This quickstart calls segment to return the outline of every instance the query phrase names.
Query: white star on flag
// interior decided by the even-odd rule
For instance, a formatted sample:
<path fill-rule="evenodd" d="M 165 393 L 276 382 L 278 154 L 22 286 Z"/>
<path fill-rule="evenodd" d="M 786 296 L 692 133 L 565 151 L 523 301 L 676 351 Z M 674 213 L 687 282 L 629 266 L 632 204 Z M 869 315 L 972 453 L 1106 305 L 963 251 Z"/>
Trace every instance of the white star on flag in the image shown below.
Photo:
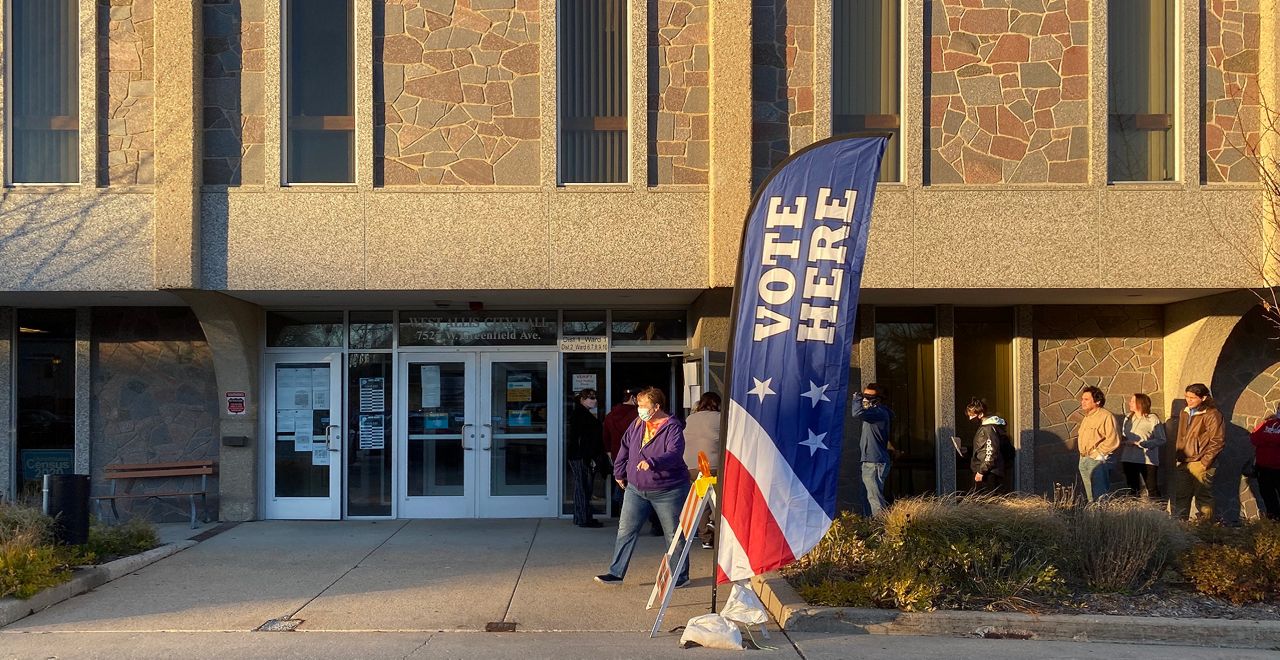
<path fill-rule="evenodd" d="M 770 388 L 772 378 L 768 378 L 763 381 L 759 379 L 752 377 L 752 379 L 755 383 L 755 387 L 747 392 L 748 394 L 758 396 L 760 403 L 763 403 L 764 398 L 768 395 L 777 393 Z"/>
<path fill-rule="evenodd" d="M 824 444 L 823 440 L 828 433 L 817 434 L 815 435 L 812 430 L 808 430 L 808 439 L 797 444 L 808 447 L 810 451 L 810 455 L 813 456 L 818 449 L 830 449 Z"/>
<path fill-rule="evenodd" d="M 815 407 L 819 401 L 831 401 L 825 394 L 825 390 L 830 386 L 825 384 L 820 386 L 810 380 L 811 385 L 809 391 L 801 394 L 802 397 L 806 397 L 811 399 L 812 405 L 811 407 Z"/>

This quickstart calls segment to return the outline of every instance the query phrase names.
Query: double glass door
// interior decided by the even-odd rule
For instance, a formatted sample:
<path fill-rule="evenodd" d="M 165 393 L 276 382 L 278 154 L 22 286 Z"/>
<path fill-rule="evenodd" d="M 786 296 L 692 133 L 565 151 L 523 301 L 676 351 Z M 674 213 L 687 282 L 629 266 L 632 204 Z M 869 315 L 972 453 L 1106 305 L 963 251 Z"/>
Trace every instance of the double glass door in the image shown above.
<path fill-rule="evenodd" d="M 559 391 L 554 355 L 539 353 L 477 352 L 469 353 L 404 353 L 399 359 L 397 451 L 398 515 L 406 518 L 533 517 L 556 515 L 559 450 L 558 445 L 559 407 L 551 405 L 551 393 Z"/>

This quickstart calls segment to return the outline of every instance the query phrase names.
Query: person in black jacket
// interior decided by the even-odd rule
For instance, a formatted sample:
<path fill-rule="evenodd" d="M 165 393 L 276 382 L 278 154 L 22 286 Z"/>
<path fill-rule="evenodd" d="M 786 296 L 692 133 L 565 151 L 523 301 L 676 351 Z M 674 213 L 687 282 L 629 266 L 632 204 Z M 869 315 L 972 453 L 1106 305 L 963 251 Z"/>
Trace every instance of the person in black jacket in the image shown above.
<path fill-rule="evenodd" d="M 566 456 L 570 470 L 570 476 L 573 487 L 573 523 L 579 527 L 598 528 L 604 525 L 594 519 L 591 508 L 591 495 L 594 483 L 594 473 L 591 463 L 604 453 L 601 422 L 596 415 L 597 395 L 596 390 L 587 388 L 580 391 L 576 397 L 573 411 L 570 415 L 566 443 Z"/>
<path fill-rule="evenodd" d="M 1004 473 L 1004 462 L 1001 450 L 1006 432 L 1006 422 L 998 416 L 988 414 L 986 402 L 982 398 L 972 397 L 965 409 L 969 420 L 978 420 L 979 425 L 974 437 L 970 461 L 970 466 L 974 474 L 974 491 L 980 493 L 994 493 L 1001 487 Z"/>

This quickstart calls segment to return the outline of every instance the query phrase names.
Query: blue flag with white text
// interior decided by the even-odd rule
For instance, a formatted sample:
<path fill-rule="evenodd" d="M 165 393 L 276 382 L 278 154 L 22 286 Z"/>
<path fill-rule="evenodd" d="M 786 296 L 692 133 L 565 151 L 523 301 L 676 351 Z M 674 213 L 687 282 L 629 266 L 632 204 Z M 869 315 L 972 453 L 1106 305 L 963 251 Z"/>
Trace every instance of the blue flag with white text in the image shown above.
<path fill-rule="evenodd" d="M 790 563 L 816 545 L 830 526 L 836 507 L 837 479 L 846 409 L 851 345 L 875 188 L 888 136 L 832 138 L 799 151 L 774 170 L 759 191 L 745 227 L 735 297 L 725 430 L 725 465 L 721 475 L 722 491 L 720 540 L 717 558 L 720 582 L 740 580 Z"/>

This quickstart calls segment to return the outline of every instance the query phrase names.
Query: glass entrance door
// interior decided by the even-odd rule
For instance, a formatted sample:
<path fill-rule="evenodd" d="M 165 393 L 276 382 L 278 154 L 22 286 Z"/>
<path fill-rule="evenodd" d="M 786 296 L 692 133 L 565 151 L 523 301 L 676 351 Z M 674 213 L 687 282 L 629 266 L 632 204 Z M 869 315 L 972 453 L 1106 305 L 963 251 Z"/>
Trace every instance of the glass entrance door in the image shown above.
<path fill-rule="evenodd" d="M 405 518 L 532 517 L 557 515 L 553 494 L 558 487 L 559 442 L 550 430 L 560 428 L 558 405 L 553 407 L 551 397 L 558 389 L 555 354 L 494 352 L 470 353 L 416 353 L 400 355 L 399 372 L 397 442 L 400 505 L 398 515 Z"/>
<path fill-rule="evenodd" d="M 286 519 L 338 519 L 341 514 L 342 435 L 341 420 L 341 385 L 342 365 L 340 353 L 317 352 L 313 353 L 265 356 L 267 381 L 264 405 L 268 442 L 264 443 L 266 471 L 266 517 Z"/>

